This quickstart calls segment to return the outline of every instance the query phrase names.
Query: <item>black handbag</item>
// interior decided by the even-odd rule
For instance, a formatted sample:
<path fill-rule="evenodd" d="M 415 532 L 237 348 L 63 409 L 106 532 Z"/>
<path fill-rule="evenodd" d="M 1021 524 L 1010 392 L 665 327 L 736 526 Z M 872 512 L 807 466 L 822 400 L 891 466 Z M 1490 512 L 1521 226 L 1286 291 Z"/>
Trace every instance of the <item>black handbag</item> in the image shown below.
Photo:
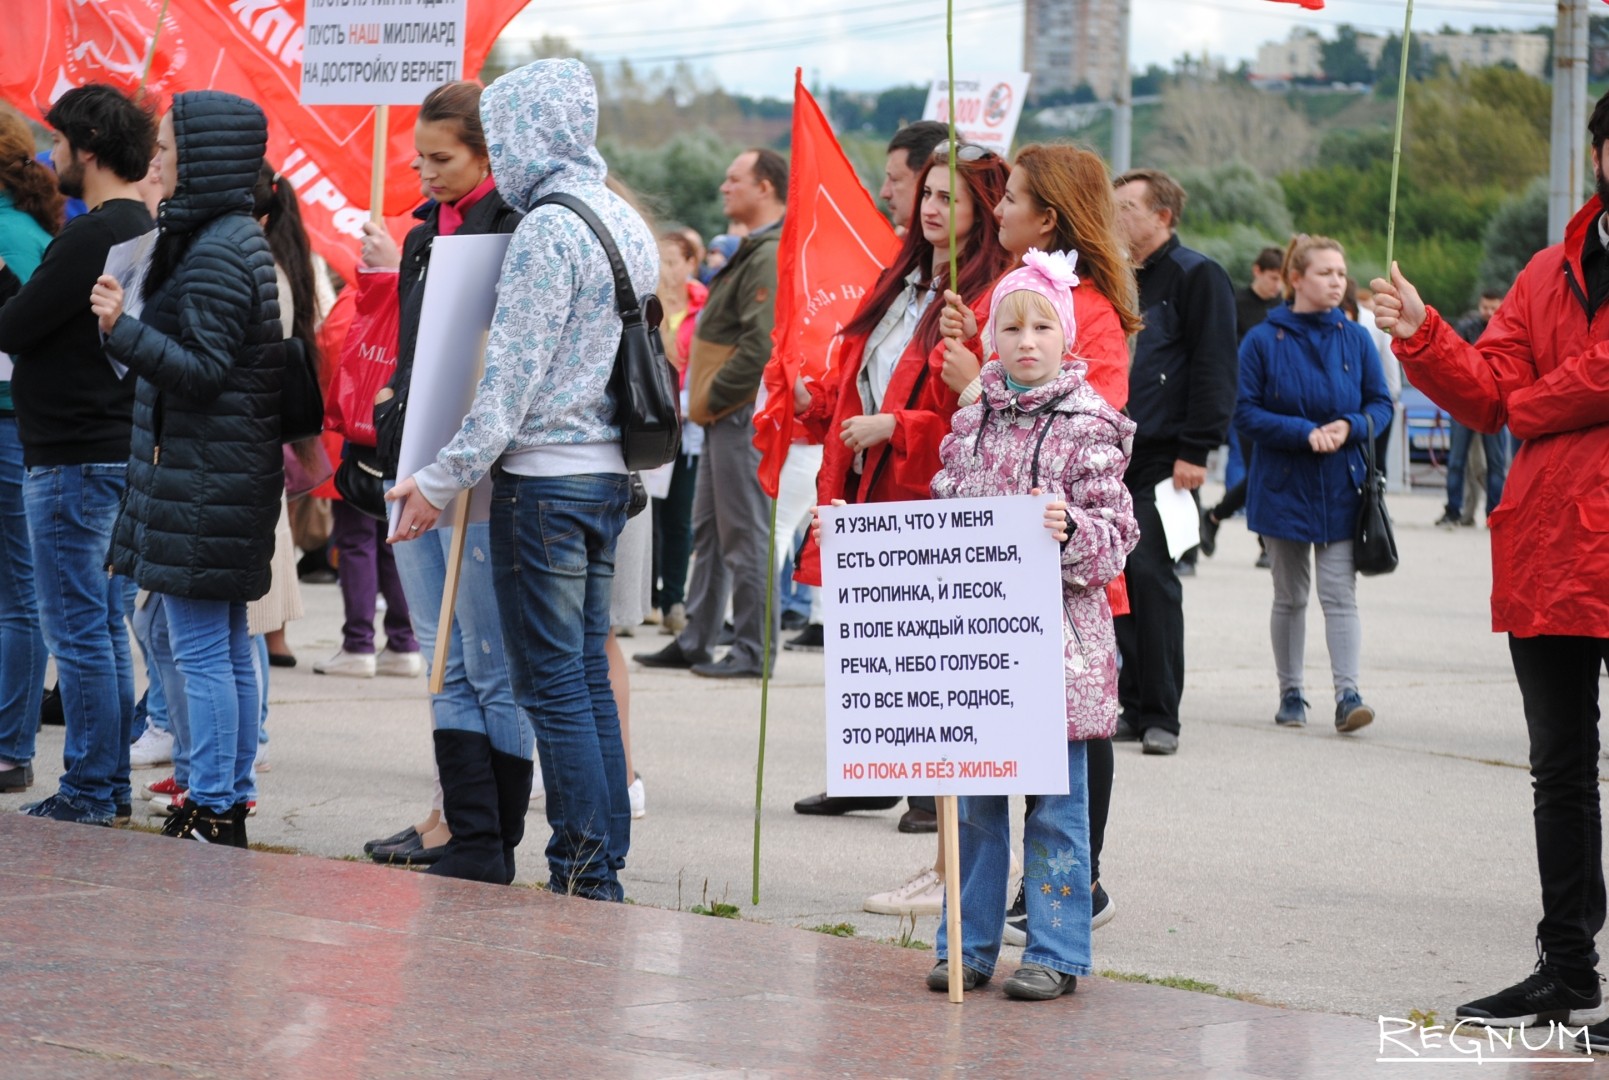
<path fill-rule="evenodd" d="M 282 415 L 282 443 L 291 443 L 318 436 L 323 430 L 324 404 L 316 370 L 309 350 L 302 340 L 293 337 L 283 340 Z"/>
<path fill-rule="evenodd" d="M 374 449 L 347 443 L 341 463 L 335 471 L 333 480 L 337 493 L 348 506 L 375 520 L 386 521 L 388 516 L 385 500 L 384 479 Z"/>
<path fill-rule="evenodd" d="M 619 428 L 626 468 L 630 471 L 650 471 L 674 460 L 679 450 L 681 427 L 679 377 L 666 356 L 659 330 L 663 310 L 657 297 L 651 295 L 640 305 L 612 235 L 583 200 L 562 191 L 542 197 L 534 206 L 552 203 L 565 206 L 584 220 L 606 251 L 613 275 L 622 333 L 609 386 L 616 402 L 614 419 Z"/>
<path fill-rule="evenodd" d="M 1357 572 L 1366 576 L 1388 574 L 1397 567 L 1399 558 L 1390 517 L 1385 504 L 1386 477 L 1377 469 L 1374 453 L 1374 427 L 1372 418 L 1367 418 L 1367 438 L 1365 442 L 1366 473 L 1354 536 L 1354 562 Z"/>

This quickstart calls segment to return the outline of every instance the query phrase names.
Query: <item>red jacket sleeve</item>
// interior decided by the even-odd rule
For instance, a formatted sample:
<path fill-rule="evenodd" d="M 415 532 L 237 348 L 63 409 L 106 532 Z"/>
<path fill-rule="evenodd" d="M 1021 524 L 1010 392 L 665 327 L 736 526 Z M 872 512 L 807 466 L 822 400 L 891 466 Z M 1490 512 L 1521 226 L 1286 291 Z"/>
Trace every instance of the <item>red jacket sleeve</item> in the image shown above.
<path fill-rule="evenodd" d="M 1081 284 L 1073 290 L 1074 312 L 1077 323 L 1074 353 L 1088 364 L 1087 381 L 1113 408 L 1121 411 L 1126 404 L 1129 391 L 1130 356 L 1127 338 L 1115 308 L 1108 299 L 1091 284 Z"/>

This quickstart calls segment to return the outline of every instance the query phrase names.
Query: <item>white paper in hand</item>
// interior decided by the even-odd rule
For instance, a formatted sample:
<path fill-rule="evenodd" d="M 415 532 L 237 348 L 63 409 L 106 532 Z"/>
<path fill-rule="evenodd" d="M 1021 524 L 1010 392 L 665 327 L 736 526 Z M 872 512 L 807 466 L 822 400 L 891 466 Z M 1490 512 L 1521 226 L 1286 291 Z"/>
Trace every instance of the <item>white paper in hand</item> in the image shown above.
<path fill-rule="evenodd" d="M 1175 488 L 1171 476 L 1161 481 L 1155 488 L 1155 499 L 1168 547 L 1169 557 L 1176 561 L 1189 549 L 1199 545 L 1201 537 L 1200 517 L 1194 499 L 1188 490 Z"/>
<path fill-rule="evenodd" d="M 137 320 L 143 309 L 143 288 L 159 230 L 153 229 L 138 237 L 115 245 L 109 249 L 103 273 L 116 279 L 123 290 L 123 313 Z M 126 376 L 128 368 L 109 356 L 108 361 L 119 379 Z"/>

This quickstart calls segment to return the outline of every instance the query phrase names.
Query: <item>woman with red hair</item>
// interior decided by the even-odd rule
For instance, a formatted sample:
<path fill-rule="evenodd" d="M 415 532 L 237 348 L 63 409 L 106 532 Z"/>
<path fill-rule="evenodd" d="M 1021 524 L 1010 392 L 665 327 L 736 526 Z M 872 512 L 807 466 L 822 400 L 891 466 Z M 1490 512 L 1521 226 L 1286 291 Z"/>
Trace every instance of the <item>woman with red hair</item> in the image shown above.
<path fill-rule="evenodd" d="M 1001 157 L 979 146 L 962 143 L 954 149 L 957 185 L 950 190 L 950 145 L 937 146 L 918 177 L 919 202 L 895 262 L 882 273 L 836 341 L 837 359 L 832 382 L 801 381 L 796 388 L 797 414 L 812 440 L 825 444 L 816 501 L 883 502 L 930 498 L 930 483 L 941 467 L 938 451 L 959 403 L 957 393 L 940 378 L 945 354 L 940 335 L 941 294 L 953 286 L 960 300 L 985 316 L 992 286 L 1013 260 L 999 242 L 990 209 L 1004 197 L 1010 167 Z M 937 871 L 928 867 L 901 888 L 868 899 L 867 910 L 886 913 L 938 914 L 942 888 Z M 831 798 L 822 793 L 794 803 L 797 813 L 828 814 L 892 808 L 898 798 Z M 914 797 L 899 826 L 904 832 L 930 832 L 937 828 L 932 797 Z M 796 579 L 820 585 L 819 552 L 812 538 L 800 554 Z M 957 281 L 949 281 L 951 216 L 956 232 Z M 965 345 L 981 358 L 982 347 L 975 334 Z"/>

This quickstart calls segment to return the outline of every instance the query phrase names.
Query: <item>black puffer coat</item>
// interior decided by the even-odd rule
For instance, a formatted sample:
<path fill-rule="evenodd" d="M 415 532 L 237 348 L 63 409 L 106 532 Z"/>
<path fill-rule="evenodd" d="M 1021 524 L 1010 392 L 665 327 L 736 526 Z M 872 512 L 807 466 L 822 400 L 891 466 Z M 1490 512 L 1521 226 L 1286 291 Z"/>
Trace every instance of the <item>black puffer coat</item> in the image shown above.
<path fill-rule="evenodd" d="M 178 188 L 157 215 L 166 242 L 184 245 L 172 272 L 147 299 L 139 320 L 123 315 L 107 339 L 107 352 L 138 375 L 127 491 L 111 545 L 111 568 L 155 592 L 194 599 L 247 602 L 266 594 L 283 483 L 280 432 L 283 355 L 274 264 L 266 239 L 251 214 L 251 192 L 266 150 L 266 120 L 257 105 L 231 94 L 207 91 L 178 94 L 171 105 L 178 158 Z"/>

